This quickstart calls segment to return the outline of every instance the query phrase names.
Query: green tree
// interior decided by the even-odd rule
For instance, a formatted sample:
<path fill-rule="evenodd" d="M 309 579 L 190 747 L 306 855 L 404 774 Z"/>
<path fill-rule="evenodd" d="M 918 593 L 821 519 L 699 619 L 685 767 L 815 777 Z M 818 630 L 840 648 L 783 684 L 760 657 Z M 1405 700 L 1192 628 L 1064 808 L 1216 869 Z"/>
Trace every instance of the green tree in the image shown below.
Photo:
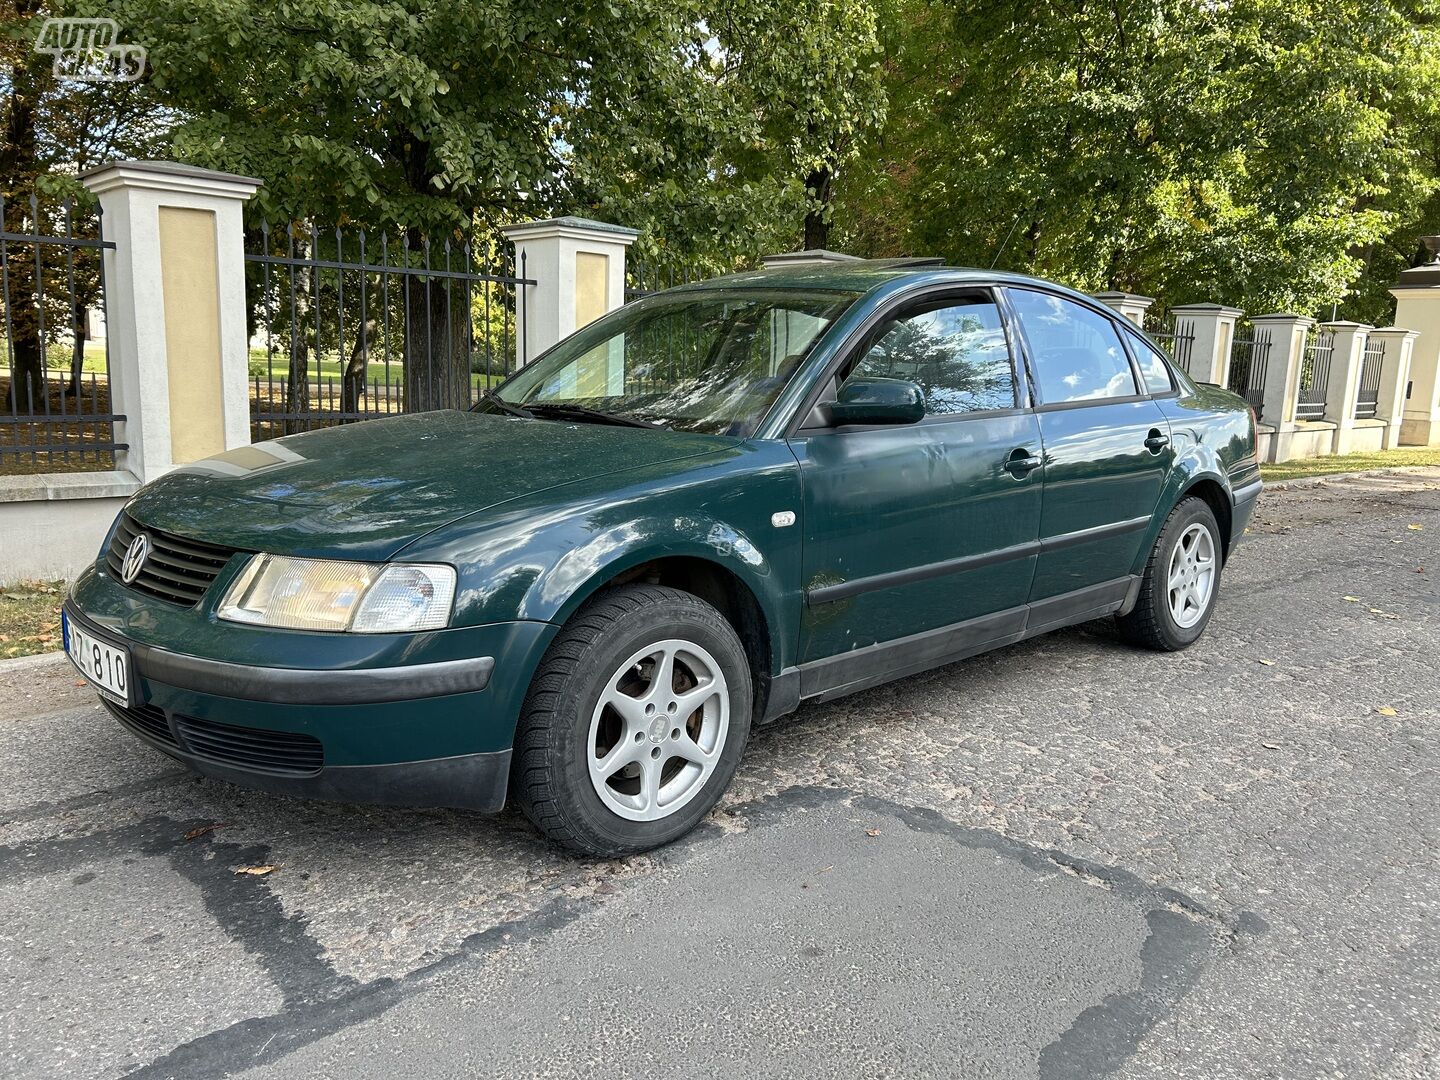
<path fill-rule="evenodd" d="M 1435 189 L 1437 57 L 1433 4 L 1388 0 L 1331 3 L 1255 0 L 1234 4 L 1171 0 L 1053 5 L 1031 0 L 898 0 L 885 71 L 892 120 L 862 155 L 869 166 L 843 186 L 838 202 L 849 242 L 868 253 L 923 251 L 982 266 L 995 264 L 1059 278 L 1085 289 L 1120 288 L 1155 295 L 1168 302 L 1221 299 L 1255 310 L 1285 308 L 1328 314 L 1388 244 L 1416 228 Z"/>
<path fill-rule="evenodd" d="M 151 98 L 180 117 L 173 149 L 182 160 L 260 177 L 265 181 L 253 213 L 275 223 L 294 220 L 406 226 L 417 246 L 420 233 L 469 235 L 512 219 L 566 211 L 609 217 L 665 237 L 676 256 L 708 255 L 715 264 L 797 231 L 808 208 L 804 179 L 815 167 L 853 154 L 854 134 L 879 116 L 872 18 L 861 0 L 810 0 L 815 24 L 779 0 L 580 0 L 393 0 L 239 3 L 234 0 L 111 0 L 103 9 L 149 50 Z M 454 340 L 464 304 L 431 303 L 429 323 L 416 319 L 407 356 L 427 342 Z M 430 356 L 439 403 L 460 403 L 469 376 L 459 355 Z M 776 51 L 789 52 L 794 61 L 775 65 Z M 820 95 L 824 107 L 796 107 Z"/>
<path fill-rule="evenodd" d="M 4 136 L 0 149 L 0 195 L 5 199 L 5 227 L 44 234 L 62 233 L 67 225 L 66 198 L 87 207 L 91 200 L 75 179 L 78 172 L 115 157 L 151 157 L 168 129 L 169 118 L 131 85 L 55 79 L 52 56 L 34 51 L 43 20 L 69 12 L 65 4 L 30 0 L 6 0 L 0 7 L 0 123 Z M 99 299 L 99 264 L 93 250 L 70 253 L 55 247 L 42 247 L 38 284 L 33 248 L 12 244 L 8 261 L 9 293 L 7 360 L 12 374 L 5 398 L 12 412 L 44 411 L 48 388 L 44 373 L 46 348 L 60 332 L 70 335 L 72 354 L 68 391 L 78 393 L 88 324 L 85 313 Z M 88 214 L 74 214 L 69 220 L 81 232 L 89 225 Z M 28 201 L 33 194 L 41 201 L 33 211 Z"/>

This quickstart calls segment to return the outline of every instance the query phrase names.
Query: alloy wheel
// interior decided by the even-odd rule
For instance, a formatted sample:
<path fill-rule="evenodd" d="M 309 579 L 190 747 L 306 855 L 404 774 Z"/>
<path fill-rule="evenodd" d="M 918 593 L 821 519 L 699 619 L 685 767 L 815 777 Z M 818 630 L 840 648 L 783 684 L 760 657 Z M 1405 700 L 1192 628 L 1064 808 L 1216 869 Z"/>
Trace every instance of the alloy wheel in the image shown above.
<path fill-rule="evenodd" d="M 692 642 L 670 638 L 638 650 L 610 676 L 595 708 L 586 745 L 590 780 L 607 809 L 632 821 L 655 821 L 675 813 L 703 789 L 724 750 L 730 715 L 728 686 L 721 666 L 707 650 Z"/>
<path fill-rule="evenodd" d="M 1168 598 L 1171 617 L 1179 628 L 1187 629 L 1199 622 L 1207 610 L 1214 593 L 1216 571 L 1215 546 L 1211 532 L 1203 523 L 1195 522 L 1185 529 L 1172 551 L 1167 579 Z"/>

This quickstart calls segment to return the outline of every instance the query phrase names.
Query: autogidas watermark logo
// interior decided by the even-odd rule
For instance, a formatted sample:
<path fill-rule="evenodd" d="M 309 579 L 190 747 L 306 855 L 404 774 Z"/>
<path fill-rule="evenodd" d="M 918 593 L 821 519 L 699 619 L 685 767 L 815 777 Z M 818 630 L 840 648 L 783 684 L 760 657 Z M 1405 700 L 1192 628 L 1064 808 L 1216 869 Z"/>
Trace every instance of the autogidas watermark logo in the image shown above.
<path fill-rule="evenodd" d="M 53 55 L 52 71 L 57 79 L 87 82 L 113 82 L 126 83 L 138 81 L 144 73 L 147 53 L 143 46 L 119 43 L 119 24 L 111 18 L 48 18 L 42 26 L 35 47 L 35 52 Z"/>

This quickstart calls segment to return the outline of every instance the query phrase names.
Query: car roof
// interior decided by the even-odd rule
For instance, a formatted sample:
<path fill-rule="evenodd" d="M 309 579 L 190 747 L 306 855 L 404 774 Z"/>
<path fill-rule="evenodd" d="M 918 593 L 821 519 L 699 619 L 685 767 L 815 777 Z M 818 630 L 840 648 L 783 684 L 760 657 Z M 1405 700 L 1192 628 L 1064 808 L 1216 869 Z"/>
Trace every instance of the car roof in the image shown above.
<path fill-rule="evenodd" d="M 940 259 L 890 259 L 853 260 L 797 265 L 778 265 L 694 282 L 665 291 L 673 293 L 696 292 L 717 289 L 781 289 L 845 291 L 864 294 L 901 282 L 918 285 L 929 284 L 1008 284 L 1040 287 L 1071 296 L 1091 307 L 1101 306 L 1093 298 L 1059 283 L 1021 274 L 978 268 L 943 265 Z"/>

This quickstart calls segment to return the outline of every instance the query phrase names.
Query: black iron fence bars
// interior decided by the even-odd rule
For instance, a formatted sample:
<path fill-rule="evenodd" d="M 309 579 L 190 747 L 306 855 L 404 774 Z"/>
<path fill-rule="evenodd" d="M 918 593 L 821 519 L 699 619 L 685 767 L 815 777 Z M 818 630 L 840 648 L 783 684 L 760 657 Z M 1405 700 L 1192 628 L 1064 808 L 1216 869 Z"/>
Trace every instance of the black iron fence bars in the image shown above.
<path fill-rule="evenodd" d="M 113 412 L 104 324 L 105 300 L 103 251 L 115 245 L 103 239 L 99 211 L 82 208 L 68 199 L 51 205 L 32 195 L 26 199 L 0 200 L 0 300 L 3 304 L 4 340 L 0 363 L 0 473 L 113 469 L 115 452 L 127 447 L 115 441 L 114 423 L 125 418 Z"/>
<path fill-rule="evenodd" d="M 1271 344 L 1270 335 L 1247 322 L 1236 326 L 1232 340 L 1227 386 L 1231 391 L 1246 398 L 1255 412 L 1258 420 L 1263 420 L 1263 393 Z"/>
<path fill-rule="evenodd" d="M 1354 414 L 1354 419 L 1373 419 L 1377 414 L 1381 374 L 1384 361 L 1386 344 L 1383 338 L 1369 338 L 1366 342 L 1362 357 L 1362 363 Z"/>
<path fill-rule="evenodd" d="M 1195 338 L 1193 322 L 1167 311 L 1162 314 L 1152 315 L 1147 312 L 1144 328 L 1148 335 L 1165 350 L 1175 364 L 1189 374 L 1193 343 Z"/>
<path fill-rule="evenodd" d="M 528 360 L 524 331 L 516 332 L 516 289 L 535 284 L 526 277 L 524 255 L 517 272 L 499 245 L 483 246 L 447 238 L 438 243 L 414 230 L 349 233 L 297 224 L 275 230 L 262 225 L 245 256 L 254 329 L 250 343 L 252 438 L 257 440 L 314 428 L 411 411 L 470 407 L 480 395 Z"/>
<path fill-rule="evenodd" d="M 1334 336 L 1332 332 L 1322 330 L 1310 334 L 1307 338 L 1303 353 L 1295 415 L 1296 420 L 1320 420 L 1325 416 L 1329 374 L 1334 350 Z"/>

